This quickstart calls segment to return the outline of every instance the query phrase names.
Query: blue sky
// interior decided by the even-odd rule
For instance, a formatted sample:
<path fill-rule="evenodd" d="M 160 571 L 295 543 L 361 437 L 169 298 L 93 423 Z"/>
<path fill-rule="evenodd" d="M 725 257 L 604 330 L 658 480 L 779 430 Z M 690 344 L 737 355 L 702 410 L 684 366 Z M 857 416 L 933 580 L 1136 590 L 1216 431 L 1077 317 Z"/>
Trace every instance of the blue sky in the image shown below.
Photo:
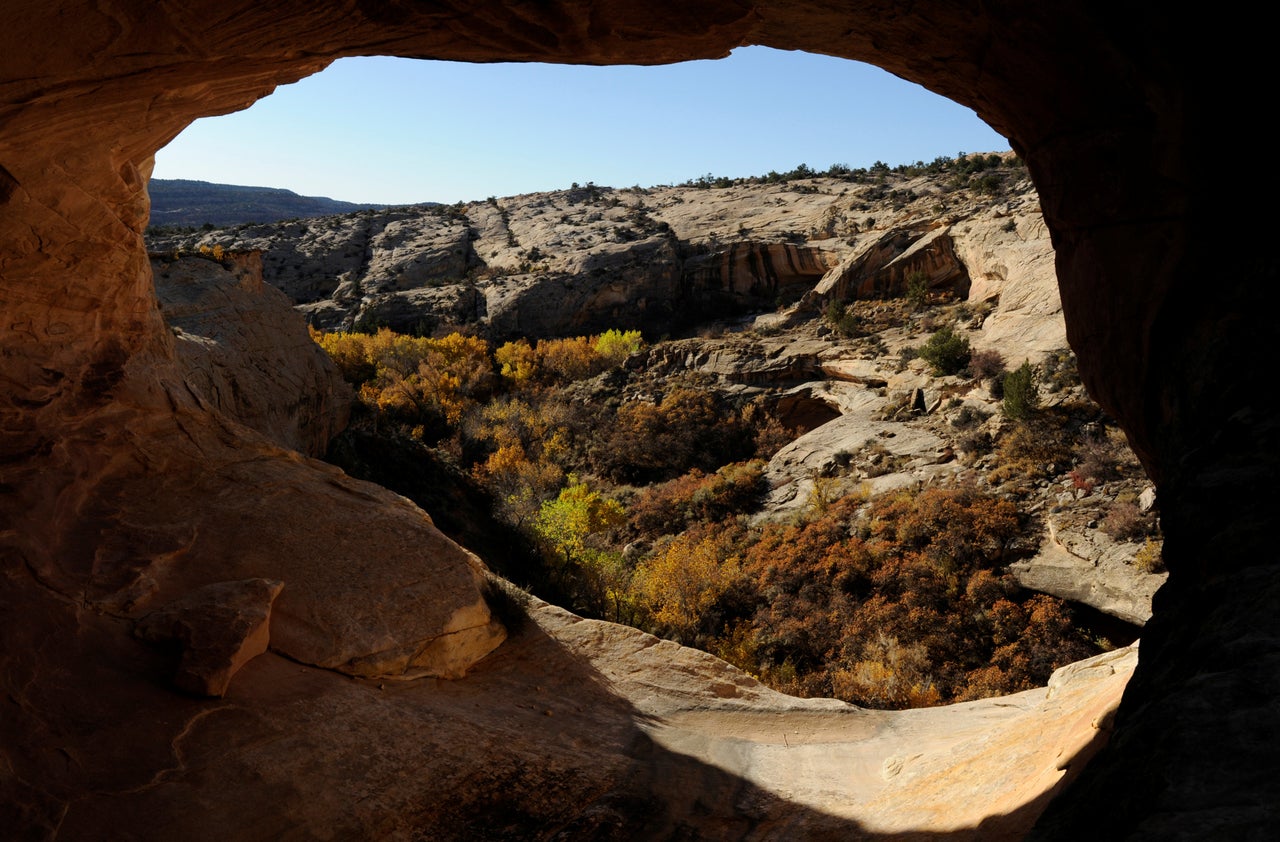
<path fill-rule="evenodd" d="M 653 67 L 595 67 L 506 63 L 482 65 L 386 58 L 347 58 L 234 114 L 197 121 L 158 154 L 154 176 L 287 188 L 302 194 L 369 203 L 453 202 L 564 188 L 575 182 L 619 187 L 678 183 L 702 175 L 745 176 L 792 169 L 801 162 L 820 170 L 836 162 L 860 168 L 881 160 L 893 165 L 966 152 L 1004 151 L 1010 145 L 970 110 L 870 65 L 822 56 L 752 47 L 739 49 L 726 59 Z"/>

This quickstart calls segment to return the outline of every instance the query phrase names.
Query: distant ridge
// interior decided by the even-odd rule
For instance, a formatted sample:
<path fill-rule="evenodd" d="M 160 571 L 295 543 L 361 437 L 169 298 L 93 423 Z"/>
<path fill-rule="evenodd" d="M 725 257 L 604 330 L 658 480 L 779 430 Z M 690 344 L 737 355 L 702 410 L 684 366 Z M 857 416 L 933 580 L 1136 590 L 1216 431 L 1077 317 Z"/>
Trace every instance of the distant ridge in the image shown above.
<path fill-rule="evenodd" d="M 296 218 L 314 217 L 388 207 L 383 205 L 353 203 L 326 198 L 301 196 L 288 189 L 220 184 L 194 180 L 151 179 L 149 190 L 152 204 L 150 226 L 198 226 L 208 224 L 219 227 L 248 223 L 267 223 Z"/>

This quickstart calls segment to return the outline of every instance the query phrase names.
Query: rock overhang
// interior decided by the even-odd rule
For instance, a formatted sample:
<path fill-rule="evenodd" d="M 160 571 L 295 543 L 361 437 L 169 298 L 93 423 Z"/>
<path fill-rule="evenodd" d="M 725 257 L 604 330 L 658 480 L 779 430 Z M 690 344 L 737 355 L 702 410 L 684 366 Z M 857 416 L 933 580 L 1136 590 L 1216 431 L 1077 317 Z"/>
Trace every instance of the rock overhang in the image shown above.
<path fill-rule="evenodd" d="M 204 425 L 204 411 L 181 390 L 171 342 L 156 311 L 142 238 L 151 154 L 197 117 L 234 110 L 345 55 L 390 54 L 444 59 L 644 63 L 722 56 L 735 46 L 756 43 L 867 60 L 976 109 L 1027 160 L 1055 243 L 1069 335 L 1093 394 L 1120 420 L 1162 491 L 1171 585 L 1158 598 L 1137 681 L 1117 720 L 1119 739 L 1090 778 L 1099 792 L 1152 762 L 1179 780 L 1114 806 L 1129 829 L 1163 811 L 1212 810 L 1233 789 L 1228 779 L 1211 785 L 1198 777 L 1205 752 L 1231 752 L 1231 739 L 1212 749 L 1183 740 L 1168 742 L 1157 759 L 1136 759 L 1169 724 L 1252 735 L 1276 717 L 1264 707 L 1195 700 L 1195 668 L 1179 660 L 1206 647 L 1227 657 L 1205 698 L 1242 700 L 1232 688 L 1276 681 L 1275 623 L 1239 593 L 1260 591 L 1252 558 L 1266 551 L 1267 514 L 1255 493 L 1277 474 L 1274 402 L 1252 400 L 1240 386 L 1239 362 L 1265 352 L 1263 315 L 1274 310 L 1275 269 L 1193 244 L 1223 226 L 1212 207 L 1221 190 L 1196 164 L 1205 118 L 1220 113 L 1205 90 L 1191 85 L 1181 65 L 1206 36 L 1175 17 L 1137 8 L 1099 12 L 1087 4 L 1011 10 L 939 2 L 896 8 L 834 9 L 816 2 L 558 3 L 533 7 L 484 2 L 451 12 L 404 3 L 319 6 L 298 1 L 270 6 L 200 2 L 157 10 L 150 4 L 50 3 L 14 16 L 0 74 L 0 203 L 3 374 L 10 387 L 0 401 L 6 555 L 50 582 L 78 555 L 98 559 L 85 511 L 102 518 L 103 498 L 151 472 L 198 470 L 212 458 L 229 464 L 276 459 L 256 445 L 246 460 L 239 432 L 224 424 Z M 1243 660 L 1230 643 L 1261 629 L 1272 643 Z M 1215 297 L 1202 308 L 1182 308 L 1204 276 L 1218 279 Z M 1243 67 L 1252 51 L 1236 37 L 1227 67 Z M 1081 821 L 1068 798 L 1056 822 Z M 1233 590 L 1223 584 L 1247 573 L 1252 586 Z M 1238 623 L 1220 619 L 1239 602 Z"/>

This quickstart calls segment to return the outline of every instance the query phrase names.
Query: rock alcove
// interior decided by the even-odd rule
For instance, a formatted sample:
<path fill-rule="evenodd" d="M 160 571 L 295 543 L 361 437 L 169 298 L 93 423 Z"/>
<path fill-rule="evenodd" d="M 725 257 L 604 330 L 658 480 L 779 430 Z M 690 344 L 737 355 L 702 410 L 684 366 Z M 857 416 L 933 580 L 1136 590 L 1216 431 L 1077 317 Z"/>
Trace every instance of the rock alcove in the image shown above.
<path fill-rule="evenodd" d="M 1225 235 L 1232 219 L 1261 218 L 1264 191 L 1238 190 L 1214 166 L 1243 160 L 1208 141 L 1208 129 L 1229 124 L 1207 67 L 1238 79 L 1259 76 L 1260 36 L 1144 4 L 1103 10 L 1082 2 L 1031 8 L 964 2 L 839 5 L 800 1 L 436 3 L 97 3 L 62 0 L 14 10 L 2 39 L 0 85 L 0 538 L 4 713 L 0 720 L 0 794 L 5 824 L 26 837 L 95 838 L 105 827 L 136 838 L 530 836 L 551 827 L 567 838 L 671 837 L 766 838 L 946 830 L 988 838 L 1025 835 L 1075 840 L 1088 832 L 1135 838 L 1249 837 L 1280 820 L 1280 782 L 1271 759 L 1280 709 L 1277 573 L 1265 494 L 1279 474 L 1276 402 L 1248 376 L 1266 354 L 1276 300 L 1276 264 Z M 719 56 L 748 43 L 867 60 L 975 109 L 1029 164 L 1053 238 L 1070 338 L 1091 393 L 1121 422 L 1159 489 L 1171 579 L 1160 594 L 1108 745 L 1080 774 L 1082 740 L 1057 762 L 1031 751 L 1050 731 L 1005 729 L 998 760 L 934 744 L 952 762 L 925 768 L 890 750 L 840 808 L 819 799 L 782 798 L 693 745 L 743 745 L 725 719 L 703 724 L 708 686 L 743 718 L 758 701 L 830 732 L 833 710 L 778 701 L 726 674 L 694 691 L 668 676 L 652 686 L 633 677 L 656 664 L 715 670 L 687 653 L 537 608 L 538 622 L 504 647 L 477 565 L 403 501 L 284 450 L 220 415 L 184 383 L 157 310 L 142 236 L 151 155 L 195 118 L 235 110 L 345 55 L 642 64 Z M 270 593 L 271 642 L 220 702 L 179 696 L 157 679 L 163 665 L 129 633 L 135 619 L 189 605 L 225 582 Z M 833 765 L 851 743 L 813 738 L 807 760 Z M 869 716 L 859 746 L 904 726 Z M 465 682 L 391 678 L 459 675 L 492 652 Z M 772 743 L 750 742 L 762 767 L 776 760 Z M 657 716 L 667 731 L 636 724 Z"/>

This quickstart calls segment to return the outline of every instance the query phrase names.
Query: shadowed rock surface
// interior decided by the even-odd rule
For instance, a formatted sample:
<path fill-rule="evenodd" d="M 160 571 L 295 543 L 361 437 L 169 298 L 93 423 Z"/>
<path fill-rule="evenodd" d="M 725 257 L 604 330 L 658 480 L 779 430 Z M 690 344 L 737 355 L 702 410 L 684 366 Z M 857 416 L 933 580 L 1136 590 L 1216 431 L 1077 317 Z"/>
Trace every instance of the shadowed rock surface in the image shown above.
<path fill-rule="evenodd" d="M 1235 123 L 1222 89 L 1265 74 L 1261 31 L 1225 14 L 1171 15 L 1163 7 L 1054 4 L 1034 8 L 959 2 L 841 6 L 798 0 L 432 5 L 203 2 L 169 5 L 64 1 L 9 9 L 0 56 L 0 377 L 0 604 L 4 605 L 0 786 L 4 825 L 32 837 L 92 838 L 106 829 L 155 838 L 265 836 L 531 835 L 616 836 L 852 837 L 864 828 L 834 824 L 790 799 L 765 797 L 745 773 L 700 762 L 665 778 L 659 740 L 634 737 L 651 675 L 678 674 L 674 656 L 628 677 L 600 669 L 627 697 L 622 716 L 568 733 L 590 736 L 564 766 L 486 727 L 464 730 L 447 744 L 485 745 L 511 765 L 441 764 L 441 746 L 405 738 L 444 723 L 410 697 L 472 694 L 481 683 L 396 682 L 383 702 L 359 676 L 465 673 L 502 639 L 482 596 L 478 568 L 408 503 L 275 446 L 214 411 L 184 386 L 173 341 L 159 314 L 142 234 L 152 154 L 197 117 L 235 110 L 346 55 L 390 54 L 440 59 L 644 63 L 719 57 L 743 43 L 803 49 L 872 62 L 975 109 L 1028 162 L 1053 240 L 1069 339 L 1091 392 L 1122 424 L 1160 492 L 1169 571 L 1108 744 L 1040 818 L 1036 839 L 1259 837 L 1280 822 L 1280 780 L 1273 761 L 1280 708 L 1280 589 L 1267 494 L 1280 476 L 1280 408 L 1241 366 L 1270 357 L 1277 266 L 1255 250 L 1222 248 L 1239 239 L 1238 219 L 1264 218 L 1267 192 L 1239 188 L 1208 163 L 1244 157 L 1206 134 Z M 184 699 L 168 690 L 160 657 L 127 632 L 136 617 L 210 583 L 250 578 L 283 580 L 271 617 L 271 652 L 245 665 L 221 704 Z M 1020 835 L 1050 790 L 1040 762 L 1025 757 L 1011 776 L 958 759 L 941 778 L 977 786 L 942 803 L 1016 810 Z M 953 828 L 950 816 L 892 817 L 912 802 L 904 790 L 866 801 L 866 827 L 924 836 Z M 574 625 L 565 661 L 530 653 L 540 675 L 590 675 L 580 654 L 597 627 Z M 528 677 L 484 695 L 497 707 L 528 691 Z M 601 771 L 608 745 L 627 747 L 614 755 L 632 776 Z M 1029 779 L 1042 782 L 1029 800 L 1014 796 Z M 726 816 L 685 823 L 731 804 Z M 584 705 L 596 717 L 619 706 Z M 1010 781 L 998 798 L 985 787 Z"/>

